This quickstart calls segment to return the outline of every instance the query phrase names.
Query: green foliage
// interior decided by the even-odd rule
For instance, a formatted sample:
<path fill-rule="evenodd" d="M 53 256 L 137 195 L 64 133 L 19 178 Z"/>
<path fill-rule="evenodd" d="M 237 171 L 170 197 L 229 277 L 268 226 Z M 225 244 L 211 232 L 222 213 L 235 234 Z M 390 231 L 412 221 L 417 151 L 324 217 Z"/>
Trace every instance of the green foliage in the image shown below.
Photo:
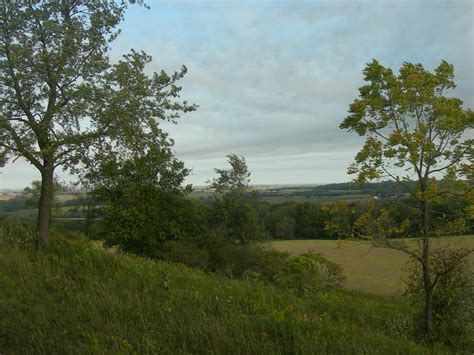
<path fill-rule="evenodd" d="M 199 268 L 211 272 L 233 278 L 259 280 L 271 283 L 275 282 L 275 277 L 281 270 L 287 261 L 289 254 L 265 248 L 264 246 L 255 243 L 239 244 L 228 238 L 213 234 L 209 234 L 198 237 L 176 240 L 165 242 L 162 249 L 158 255 L 159 259 L 186 265 L 190 267 Z"/>
<path fill-rule="evenodd" d="M 175 263 L 179 263 L 193 268 L 197 268 L 207 270 L 210 266 L 210 257 L 208 249 L 203 247 L 195 238 L 191 239 L 171 240 L 163 243 L 163 246 L 158 255 L 159 259 Z"/>
<path fill-rule="evenodd" d="M 235 154 L 231 154 L 227 156 L 230 169 L 215 169 L 215 171 L 219 176 L 211 181 L 211 186 L 217 193 L 224 194 L 242 195 L 249 189 L 250 173 L 248 170 L 244 156 L 239 156 Z"/>
<path fill-rule="evenodd" d="M 415 203 L 413 214 L 417 217 L 418 233 L 422 240 L 420 247 L 416 250 L 393 244 L 388 240 L 387 230 L 395 231 L 399 228 L 391 220 L 390 216 L 386 210 L 381 210 L 377 217 L 371 218 L 366 215 L 359 225 L 365 225 L 371 220 L 374 233 L 373 237 L 377 237 L 388 246 L 404 252 L 412 257 L 422 265 L 423 285 L 425 295 L 423 323 L 425 340 L 432 340 L 434 303 L 433 296 L 435 282 L 432 278 L 431 251 L 430 238 L 454 231 L 458 233 L 464 230 L 469 211 L 448 222 L 447 218 L 438 215 L 432 207 L 448 195 L 470 195 L 472 188 L 469 182 L 472 177 L 473 166 L 474 140 L 471 133 L 474 127 L 474 112 L 464 109 L 461 100 L 452 96 L 450 91 L 456 87 L 454 80 L 454 67 L 443 60 L 432 74 L 420 64 L 404 63 L 396 77 L 390 68 L 385 68 L 374 59 L 364 70 L 364 80 L 368 83 L 359 89 L 359 97 L 349 106 L 349 114 L 339 127 L 366 137 L 366 142 L 347 171 L 351 174 L 357 174 L 356 181 L 361 183 L 388 176 L 406 190 Z M 407 183 L 413 177 L 417 185 L 413 187 Z M 410 223 L 402 224 L 403 229 L 408 228 Z M 439 175 L 443 177 L 441 183 L 436 180 Z M 460 181 L 459 177 L 465 177 L 467 181 Z"/>
<path fill-rule="evenodd" d="M 325 230 L 331 235 L 336 238 L 341 239 L 349 238 L 354 236 L 354 226 L 356 218 L 356 210 L 354 204 L 349 204 L 345 202 L 339 202 L 330 206 L 327 211 L 328 216 L 325 221 Z"/>
<path fill-rule="evenodd" d="M 298 239 L 324 239 L 329 237 L 329 236 L 325 228 L 325 220 L 327 220 L 328 216 L 327 210 L 320 206 L 308 203 L 305 203 L 296 205 L 295 216 L 295 234 Z"/>
<path fill-rule="evenodd" d="M 330 213 L 326 207 L 312 203 L 302 202 L 304 203 L 298 203 L 291 202 L 282 204 L 272 205 L 264 212 L 264 219 L 265 227 L 272 239 L 328 239 L 335 236 L 330 234 L 326 228 L 326 223 L 330 217 Z"/>
<path fill-rule="evenodd" d="M 251 282 L 237 281 L 205 274 L 182 266 L 170 265 L 138 257 L 105 253 L 94 249 L 84 239 L 76 238 L 72 240 L 54 235 L 50 251 L 40 253 L 31 249 L 26 250 L 0 242 L 0 349 L 2 353 L 29 353 L 33 352 L 54 353 L 244 353 L 249 354 L 312 353 L 316 350 L 322 353 L 391 353 L 395 349 L 399 353 L 430 354 L 430 349 L 415 344 L 405 333 L 412 327 L 407 320 L 413 309 L 398 299 L 388 299 L 338 291 L 323 292 L 318 299 L 298 298 L 291 293 Z"/>
<path fill-rule="evenodd" d="M 446 172 L 448 168 L 460 168 L 466 164 L 473 142 L 472 138 L 463 139 L 463 133 L 473 128 L 474 114 L 469 110 L 464 110 L 460 99 L 446 96 L 446 92 L 455 88 L 453 66 L 444 61 L 431 73 L 423 68 L 421 64 L 404 63 L 398 76 L 394 75 L 391 69 L 384 67 L 374 60 L 364 69 L 364 80 L 369 83 L 359 89 L 360 95 L 350 107 L 349 114 L 340 127 L 367 137 L 367 141 L 349 170 L 352 173 L 359 173 L 358 178 L 361 182 L 383 176 L 394 167 L 404 168 L 408 171 L 421 173 L 435 171 Z"/>
<path fill-rule="evenodd" d="M 31 184 L 31 186 L 24 189 L 22 194 L 25 198 L 25 204 L 27 207 L 34 208 L 38 206 L 41 193 L 41 180 L 34 180 Z M 66 188 L 65 184 L 60 181 L 58 177 L 55 177 L 53 181 L 53 202 L 56 206 L 58 204 L 57 195 L 65 190 Z"/>
<path fill-rule="evenodd" d="M 95 193 L 96 197 L 106 205 L 101 209 L 103 214 L 102 231 L 98 234 L 110 245 L 118 245 L 124 250 L 148 256 L 157 256 L 165 241 L 187 238 L 198 235 L 202 232 L 204 227 L 201 223 L 205 218 L 201 212 L 201 205 L 185 197 L 190 188 L 183 186 L 183 181 L 189 171 L 185 169 L 183 163 L 174 158 L 171 148 L 171 144 L 163 137 L 160 145 L 147 147 L 145 151 L 137 152 L 132 151 L 132 156 L 125 160 L 110 156 L 101 160 L 96 169 L 88 175 L 88 179 L 96 186 Z"/>
<path fill-rule="evenodd" d="M 432 254 L 430 262 L 436 278 L 436 282 L 433 293 L 433 310 L 435 330 L 433 334 L 435 339 L 457 349 L 474 349 L 474 302 L 474 273 L 469 262 L 465 257 L 468 252 L 466 249 L 435 249 Z M 410 298 L 414 305 L 419 305 L 423 303 L 423 289 L 422 271 L 420 265 L 412 261 L 409 267 L 409 276 L 406 282 L 406 289 L 405 294 Z M 421 318 L 421 313 L 417 316 Z"/>
<path fill-rule="evenodd" d="M 207 250 L 210 256 L 208 268 L 209 271 L 235 278 L 241 278 L 246 271 L 252 268 L 255 262 L 255 255 L 253 247 L 249 244 L 240 244 L 229 238 L 216 234 L 210 234 L 201 241 L 201 246 Z"/>
<path fill-rule="evenodd" d="M 265 232 L 264 225 L 258 217 L 255 207 L 249 202 L 245 196 L 237 198 L 231 195 L 225 195 L 216 199 L 211 208 L 210 215 L 211 220 L 210 224 L 216 232 L 233 240 L 235 243 L 246 244 L 256 240 L 263 240 L 267 237 Z"/>
<path fill-rule="evenodd" d="M 2 40 L 0 44 L 0 158 L 2 165 L 8 158 L 20 155 L 38 169 L 42 176 L 41 200 L 38 216 L 38 246 L 46 248 L 52 205 L 53 178 L 55 169 L 60 166 L 80 174 L 85 166 L 94 171 L 96 162 L 100 160 L 105 152 L 120 155 L 124 146 L 138 148 L 160 144 L 162 134 L 159 124 L 160 120 L 176 121 L 180 113 L 196 110 L 196 106 L 179 100 L 181 88 L 176 84 L 186 73 L 186 67 L 170 75 L 163 71 L 149 75 L 145 74 L 145 68 L 152 58 L 142 52 L 132 51 L 113 65 L 109 59 L 110 44 L 119 34 L 118 27 L 130 2 L 142 5 L 143 1 L 108 1 L 90 0 L 68 1 L 18 1 L 1 1 L 0 18 L 2 25 Z"/>
<path fill-rule="evenodd" d="M 270 236 L 274 239 L 281 239 L 285 240 L 290 239 L 296 239 L 296 222 L 293 211 L 292 211 L 287 207 L 280 208 L 277 204 L 275 208 L 274 208 L 265 215 L 265 226 Z"/>
<path fill-rule="evenodd" d="M 256 257 L 256 263 L 253 269 L 249 271 L 246 275 L 247 277 L 266 282 L 270 284 L 276 285 L 277 278 L 279 274 L 283 269 L 286 265 L 290 257 L 289 253 L 278 251 L 273 249 L 259 248 Z"/>
<path fill-rule="evenodd" d="M 349 173 L 357 174 L 357 181 L 362 182 L 387 176 L 399 183 L 420 203 L 430 203 L 447 193 L 453 192 L 458 176 L 464 176 L 469 179 L 469 172 L 472 172 L 472 152 L 473 139 L 468 137 L 474 126 L 474 112 L 463 109 L 461 100 L 450 96 L 448 91 L 455 88 L 453 66 L 444 61 L 431 73 L 423 68 L 421 64 L 404 63 L 398 76 L 394 75 L 391 69 L 383 67 L 374 59 L 364 70 L 364 79 L 368 84 L 359 89 L 360 95 L 350 106 L 349 113 L 340 127 L 367 137 L 365 145 L 357 155 L 354 163 L 349 169 Z M 432 175 L 437 173 L 444 174 L 445 184 L 437 184 Z M 407 183 L 410 174 L 415 177 L 417 184 L 414 188 Z M 407 176 L 398 176 L 402 170 Z"/>
<path fill-rule="evenodd" d="M 276 284 L 281 287 L 293 290 L 300 296 L 313 295 L 329 287 L 340 287 L 344 279 L 342 272 L 342 268 L 338 265 L 327 260 L 323 255 L 308 253 L 296 256 L 290 259 L 276 277 Z"/>
<path fill-rule="evenodd" d="M 145 131 L 143 127 L 156 128 L 157 124 L 152 118 L 175 120 L 178 112 L 193 110 L 195 106 L 173 101 L 179 96 L 180 88 L 174 84 L 185 74 L 186 69 L 169 76 L 163 71 L 150 77 L 144 74 L 144 68 L 151 58 L 145 54 L 132 51 L 116 64 L 111 65 L 108 56 L 110 42 L 118 36 L 118 27 L 128 6 L 127 1 L 117 2 L 86 1 L 62 2 L 35 1 L 31 3 L 3 1 L 0 12 L 5 37 L 0 47 L 1 69 L 0 83 L 2 88 L 1 101 L 3 112 L 0 134 L 2 138 L 2 153 L 21 154 L 38 168 L 43 167 L 39 153 L 54 160 L 45 163 L 61 165 L 74 165 L 82 152 L 92 149 L 98 138 L 129 137 Z"/>
<path fill-rule="evenodd" d="M 230 169 L 214 169 L 219 176 L 211 181 L 211 187 L 215 190 L 217 194 L 211 213 L 211 224 L 215 230 L 223 236 L 229 238 L 237 243 L 244 244 L 248 243 L 252 241 L 265 239 L 266 235 L 263 224 L 257 214 L 255 204 L 256 194 L 252 193 L 249 197 L 249 173 L 244 157 L 239 157 L 235 154 L 227 155 Z"/>
<path fill-rule="evenodd" d="M 15 221 L 12 221 L 4 217 L 0 216 L 0 242 L 7 243 L 12 246 L 15 245 L 32 245 L 35 235 L 34 230 L 29 226 L 21 224 Z"/>

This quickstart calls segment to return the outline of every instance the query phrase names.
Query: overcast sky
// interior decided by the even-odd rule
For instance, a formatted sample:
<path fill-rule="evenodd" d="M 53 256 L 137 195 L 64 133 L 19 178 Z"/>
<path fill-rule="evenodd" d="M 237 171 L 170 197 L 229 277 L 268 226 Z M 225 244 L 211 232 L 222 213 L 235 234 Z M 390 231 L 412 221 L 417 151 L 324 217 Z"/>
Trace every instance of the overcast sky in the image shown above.
<path fill-rule="evenodd" d="M 454 65 L 458 87 L 453 94 L 464 100 L 465 108 L 474 108 L 474 1 L 289 1 L 216 1 L 149 1 L 150 10 L 132 6 L 125 16 L 121 36 L 113 43 L 112 58 L 116 60 L 130 49 L 143 50 L 154 57 L 149 71 L 175 71 L 183 64 L 188 67 L 188 74 L 182 81 L 184 98 L 199 105 L 198 111 L 182 116 L 177 125 L 163 124 L 175 142 L 176 155 L 194 170 L 187 181 L 200 186 L 214 175 L 213 168 L 224 168 L 227 154 L 234 153 L 245 156 L 255 184 L 326 183 L 351 180 L 345 170 L 362 144 L 361 138 L 337 128 L 347 113 L 348 106 L 358 94 L 357 89 L 363 84 L 362 70 L 373 58 L 397 72 L 403 62 L 421 63 L 431 71 L 443 58 Z M 0 188 L 24 187 L 39 175 L 25 162 L 19 160 L 4 168 L 0 178 Z"/>

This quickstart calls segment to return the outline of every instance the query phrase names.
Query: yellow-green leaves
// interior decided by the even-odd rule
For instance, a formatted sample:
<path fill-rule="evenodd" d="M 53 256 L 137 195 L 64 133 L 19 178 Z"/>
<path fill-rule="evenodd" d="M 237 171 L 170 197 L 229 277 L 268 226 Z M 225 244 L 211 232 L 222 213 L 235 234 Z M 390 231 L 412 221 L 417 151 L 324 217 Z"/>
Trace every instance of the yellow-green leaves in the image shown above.
<path fill-rule="evenodd" d="M 472 150 L 473 141 L 466 138 L 474 126 L 474 115 L 472 111 L 463 109 L 461 100 L 448 96 L 446 91 L 455 87 L 453 66 L 443 61 L 433 73 L 428 71 L 420 64 L 404 63 L 397 77 L 388 67 L 387 69 L 374 59 L 363 71 L 366 84 L 359 89 L 359 95 L 349 107 L 349 114 L 341 124 L 339 128 L 357 132 L 368 139 L 348 170 L 349 174 L 357 174 L 357 181 L 364 181 L 376 179 L 382 176 L 397 176 L 402 167 L 411 178 L 424 179 L 434 174 L 439 177 L 451 167 L 455 167 L 461 175 L 467 176 L 472 175 L 472 163 L 467 158 Z"/>

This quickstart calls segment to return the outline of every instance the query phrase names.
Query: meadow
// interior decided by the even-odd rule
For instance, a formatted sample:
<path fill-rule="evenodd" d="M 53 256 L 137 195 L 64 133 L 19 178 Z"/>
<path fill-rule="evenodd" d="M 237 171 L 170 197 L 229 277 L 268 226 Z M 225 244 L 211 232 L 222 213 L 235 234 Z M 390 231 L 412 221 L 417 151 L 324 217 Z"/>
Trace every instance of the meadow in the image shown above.
<path fill-rule="evenodd" d="M 284 241 L 272 241 L 269 245 L 277 250 L 289 252 L 293 254 L 300 254 L 310 252 L 320 253 L 324 255 L 331 261 L 338 263 L 343 267 L 346 278 L 345 288 L 380 295 L 399 295 L 403 293 L 404 287 L 404 280 L 407 275 L 406 265 L 409 260 L 407 255 L 397 250 L 380 247 L 375 247 L 372 243 L 363 241 L 305 240 L 286 240 Z M 440 245 L 449 245 L 453 247 L 474 247 L 474 235 L 466 236 L 443 237 L 433 241 L 433 246 Z M 415 240 L 407 240 L 408 245 L 414 246 Z M 474 268 L 474 254 L 470 258 Z"/>
<path fill-rule="evenodd" d="M 96 249 L 85 239 L 66 239 L 57 236 L 53 238 L 52 247 L 48 252 L 39 252 L 26 245 L 17 245 L 0 241 L 0 353 L 128 353 L 195 354 L 290 354 L 402 353 L 411 354 L 447 353 L 450 350 L 439 344 L 431 349 L 413 342 L 413 308 L 401 298 L 374 296 L 340 290 L 323 292 L 316 297 L 300 298 L 290 292 L 254 281 L 232 280 L 222 276 L 211 275 L 184 267 L 120 253 L 109 254 Z"/>
<path fill-rule="evenodd" d="M 16 196 L 15 194 L 7 193 L 4 193 L 0 194 L 0 201 L 5 201 L 15 198 Z"/>

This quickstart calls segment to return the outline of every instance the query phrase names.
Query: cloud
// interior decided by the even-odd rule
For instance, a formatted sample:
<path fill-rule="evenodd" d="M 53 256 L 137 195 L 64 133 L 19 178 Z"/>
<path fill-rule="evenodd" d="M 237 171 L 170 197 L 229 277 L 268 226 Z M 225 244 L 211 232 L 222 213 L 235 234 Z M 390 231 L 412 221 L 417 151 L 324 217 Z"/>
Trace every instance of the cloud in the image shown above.
<path fill-rule="evenodd" d="M 462 98 L 466 107 L 474 108 L 474 47 L 473 5 L 472 1 L 304 1 L 277 0 L 273 1 L 190 1 L 149 1 L 152 10 L 134 7 L 126 14 L 122 34 L 113 45 L 112 58 L 116 59 L 131 48 L 142 49 L 154 57 L 149 71 L 176 70 L 184 63 L 188 68 L 188 74 L 182 81 L 184 99 L 200 104 L 198 111 L 183 116 L 175 126 L 164 123 L 163 127 L 176 142 L 176 154 L 195 170 L 190 182 L 201 184 L 213 175 L 213 168 L 225 166 L 225 155 L 233 152 L 245 155 L 253 173 L 253 183 L 331 182 L 348 180 L 346 168 L 361 145 L 361 138 L 337 128 L 347 114 L 348 106 L 358 94 L 357 88 L 363 85 L 362 71 L 366 63 L 375 57 L 384 65 L 397 70 L 405 61 L 420 63 L 432 71 L 443 58 L 455 65 L 458 87 L 454 94 Z"/>

